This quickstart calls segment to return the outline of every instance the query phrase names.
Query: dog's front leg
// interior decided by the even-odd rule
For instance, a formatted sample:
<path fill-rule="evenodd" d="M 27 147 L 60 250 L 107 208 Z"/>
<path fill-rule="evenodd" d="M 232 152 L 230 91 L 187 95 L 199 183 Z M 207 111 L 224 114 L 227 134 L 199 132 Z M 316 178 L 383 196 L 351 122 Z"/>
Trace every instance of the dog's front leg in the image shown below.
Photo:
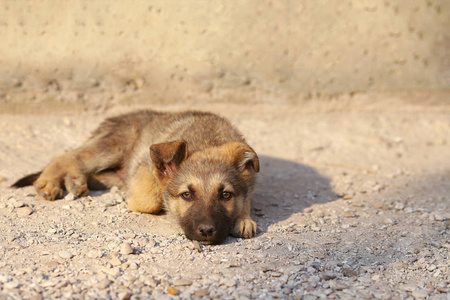
<path fill-rule="evenodd" d="M 130 196 L 128 200 L 128 208 L 132 211 L 155 214 L 159 213 L 163 206 L 162 196 L 160 187 L 157 181 L 152 172 L 148 166 L 143 165 L 138 168 L 136 172 L 131 178 L 129 184 L 130 191 Z"/>
<path fill-rule="evenodd" d="M 251 215 L 250 216 L 251 210 L 250 199 L 247 199 L 243 210 L 241 214 L 237 219 L 234 226 L 231 231 L 231 234 L 236 237 L 246 238 L 250 238 L 256 235 L 257 226 L 255 222 L 252 220 Z"/>

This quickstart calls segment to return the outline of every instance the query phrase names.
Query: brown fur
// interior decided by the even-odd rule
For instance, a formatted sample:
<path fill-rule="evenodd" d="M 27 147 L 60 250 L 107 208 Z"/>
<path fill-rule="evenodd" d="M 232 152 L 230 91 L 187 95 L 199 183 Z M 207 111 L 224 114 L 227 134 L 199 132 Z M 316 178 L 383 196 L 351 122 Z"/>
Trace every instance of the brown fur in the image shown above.
<path fill-rule="evenodd" d="M 227 120 L 210 113 L 196 112 L 166 113 L 151 111 L 142 111 L 107 119 L 97 128 L 87 142 L 80 147 L 53 159 L 42 172 L 27 176 L 17 181 L 13 186 L 18 187 L 33 184 L 39 196 L 47 200 L 54 200 L 63 196 L 64 189 L 78 197 L 86 195 L 90 188 L 102 188 L 114 186 L 124 186 L 129 192 L 128 205 L 130 210 L 147 213 L 159 213 L 163 208 L 173 214 L 188 238 L 209 243 L 216 243 L 222 241 L 230 233 L 238 237 L 250 238 L 255 235 L 256 225 L 250 217 L 250 200 L 255 184 L 255 173 L 259 172 L 259 163 L 258 156 L 241 135 Z"/>

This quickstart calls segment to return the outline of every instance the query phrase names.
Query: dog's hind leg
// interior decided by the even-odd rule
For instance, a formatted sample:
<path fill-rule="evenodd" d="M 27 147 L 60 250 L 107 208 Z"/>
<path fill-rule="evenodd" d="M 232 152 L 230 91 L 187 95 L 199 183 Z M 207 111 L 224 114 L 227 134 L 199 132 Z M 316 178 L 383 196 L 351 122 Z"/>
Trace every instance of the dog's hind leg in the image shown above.
<path fill-rule="evenodd" d="M 33 184 L 37 191 L 38 195 L 47 200 L 52 200 L 62 197 L 64 188 L 76 197 L 86 195 L 88 191 L 87 179 L 90 174 L 94 174 L 106 169 L 120 167 L 124 154 L 119 144 L 112 138 L 98 137 L 94 136 L 86 143 L 80 147 L 55 158 L 47 166 Z"/>
<path fill-rule="evenodd" d="M 76 197 L 88 194 L 88 178 L 100 173 L 108 169 L 122 169 L 140 133 L 140 129 L 142 125 L 132 121 L 129 116 L 107 119 L 93 134 L 89 140 L 80 147 L 66 153 L 53 159 L 43 171 L 34 183 L 38 195 L 47 200 L 52 200 L 62 197 L 64 188 Z"/>
<path fill-rule="evenodd" d="M 11 186 L 14 187 L 21 187 L 33 184 L 41 197 L 48 200 L 52 200 L 62 197 L 64 188 L 76 196 L 84 195 L 88 193 L 88 184 L 104 187 L 108 187 L 112 184 L 117 185 L 122 180 L 120 172 L 115 173 L 111 171 L 124 169 L 125 165 L 129 158 L 143 127 L 156 118 L 163 116 L 164 113 L 149 111 L 141 111 L 107 119 L 95 130 L 89 140 L 80 147 L 66 153 L 53 159 L 43 171 L 23 177 Z"/>

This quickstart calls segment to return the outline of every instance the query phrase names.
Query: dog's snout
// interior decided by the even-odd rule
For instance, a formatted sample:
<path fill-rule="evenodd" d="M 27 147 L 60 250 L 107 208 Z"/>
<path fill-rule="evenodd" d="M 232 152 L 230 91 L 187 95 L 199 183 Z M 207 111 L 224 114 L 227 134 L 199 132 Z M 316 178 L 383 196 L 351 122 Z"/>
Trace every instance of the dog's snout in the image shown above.
<path fill-rule="evenodd" d="M 200 224 L 198 227 L 198 231 L 203 237 L 208 238 L 212 237 L 215 233 L 216 230 L 215 229 L 213 225 L 209 224 Z"/>
<path fill-rule="evenodd" d="M 203 211 L 205 206 L 198 206 L 192 205 L 186 214 L 185 218 L 181 219 L 180 223 L 185 233 L 187 238 L 210 244 L 215 244 L 224 240 L 228 235 L 233 222 L 231 218 L 227 215 L 225 211 L 213 211 L 209 210 Z"/>

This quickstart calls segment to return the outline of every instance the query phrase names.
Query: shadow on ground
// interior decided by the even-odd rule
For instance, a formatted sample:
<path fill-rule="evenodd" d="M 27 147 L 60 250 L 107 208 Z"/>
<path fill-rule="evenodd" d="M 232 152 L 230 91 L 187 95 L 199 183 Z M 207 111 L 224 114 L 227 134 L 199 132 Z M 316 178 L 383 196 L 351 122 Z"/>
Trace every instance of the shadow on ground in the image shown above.
<path fill-rule="evenodd" d="M 306 165 L 282 159 L 266 156 L 260 157 L 261 165 L 261 171 L 259 175 L 257 188 L 253 200 L 253 208 L 260 231 L 265 232 L 268 226 L 284 220 L 288 218 L 293 214 L 302 212 L 307 208 L 314 204 L 325 203 L 333 201 L 338 198 L 331 188 L 330 180 L 316 171 L 315 169 Z"/>

